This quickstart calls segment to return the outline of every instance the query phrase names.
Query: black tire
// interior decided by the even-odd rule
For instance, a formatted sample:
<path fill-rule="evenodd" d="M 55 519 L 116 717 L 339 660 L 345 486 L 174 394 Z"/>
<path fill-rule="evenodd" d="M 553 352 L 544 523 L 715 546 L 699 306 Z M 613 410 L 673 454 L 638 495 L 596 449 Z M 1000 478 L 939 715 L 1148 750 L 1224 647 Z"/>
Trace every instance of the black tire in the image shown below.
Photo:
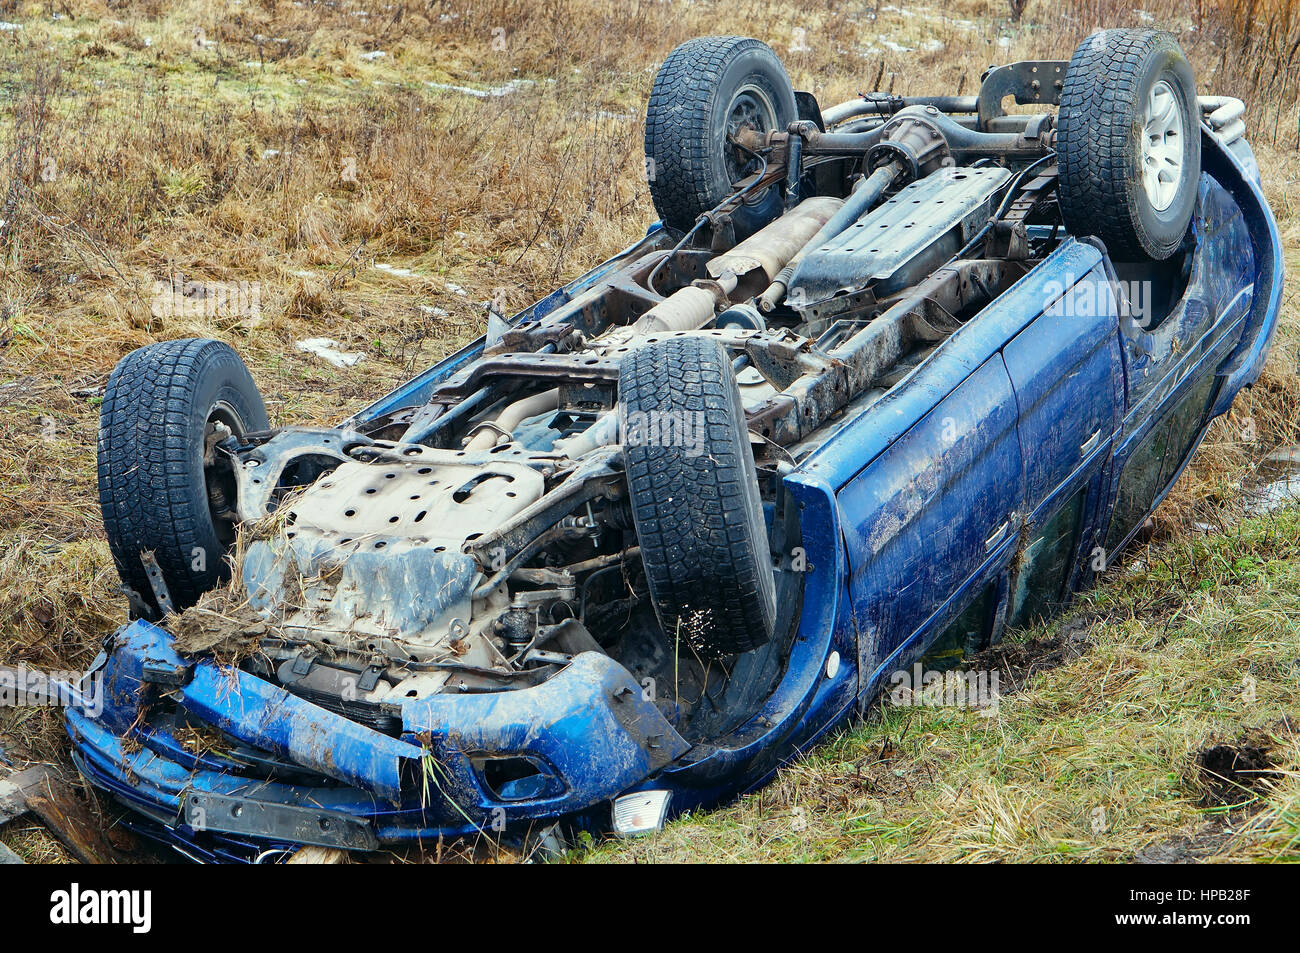
<path fill-rule="evenodd" d="M 194 604 L 202 593 L 228 579 L 229 569 L 224 557 L 233 536 L 233 525 L 213 514 L 208 493 L 209 479 L 220 479 L 204 466 L 205 437 L 209 422 L 221 423 L 236 434 L 268 429 L 265 406 L 244 364 L 230 347 L 216 340 L 186 339 L 148 345 L 130 353 L 116 365 L 106 385 L 98 439 L 98 486 L 103 523 L 118 572 L 138 612 L 156 619 L 162 614 L 140 557 L 142 552 L 153 552 L 174 607 L 178 611 Z"/>
<path fill-rule="evenodd" d="M 765 44 L 752 38 L 725 36 L 700 38 L 683 43 L 671 52 L 658 71 L 648 103 L 645 132 L 645 152 L 650 191 L 656 210 L 665 224 L 681 230 L 689 229 L 703 213 L 717 206 L 729 193 L 733 184 L 759 164 L 727 141 L 730 126 L 742 122 L 743 107 L 749 102 L 756 108 L 750 126 L 782 130 L 798 116 L 792 84 L 777 55 Z M 738 239 L 750 235 L 782 213 L 782 198 L 777 187 L 769 187 L 742 204 L 731 216 Z"/>
<path fill-rule="evenodd" d="M 622 360 L 619 376 L 619 403 L 624 427 L 625 461 L 633 515 L 651 600 L 668 640 L 680 637 L 705 658 L 721 658 L 757 648 L 771 639 L 775 616 L 775 581 L 760 493 L 740 394 L 726 351 L 718 341 L 705 336 L 682 336 L 646 344 Z M 663 439 L 671 433 L 693 439 Z"/>
<path fill-rule="evenodd" d="M 1066 72 L 1059 111 L 1056 147 L 1059 163 L 1059 201 L 1065 226 L 1072 234 L 1100 237 L 1114 259 L 1122 261 L 1163 260 L 1171 256 L 1184 240 L 1197 201 L 1200 167 L 1199 113 L 1192 70 L 1175 38 L 1160 31 L 1117 29 L 1095 33 L 1078 46 Z M 1143 175 L 1146 143 L 1157 142 L 1182 160 L 1176 172 L 1167 176 L 1173 195 L 1164 209 L 1148 192 Z M 1170 92 L 1183 132 L 1151 138 L 1144 135 L 1149 98 L 1154 90 Z M 1150 169 L 1159 164 L 1149 158 Z"/>

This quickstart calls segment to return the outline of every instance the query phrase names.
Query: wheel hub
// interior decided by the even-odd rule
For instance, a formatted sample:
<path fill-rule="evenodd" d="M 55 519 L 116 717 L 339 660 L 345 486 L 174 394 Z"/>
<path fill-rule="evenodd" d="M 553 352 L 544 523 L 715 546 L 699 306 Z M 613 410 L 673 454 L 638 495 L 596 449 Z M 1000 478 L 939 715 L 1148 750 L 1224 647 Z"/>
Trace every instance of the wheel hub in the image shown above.
<path fill-rule="evenodd" d="M 216 453 L 216 446 L 231 436 L 242 437 L 245 428 L 237 411 L 228 403 L 221 401 L 216 404 L 209 413 L 204 427 L 203 446 L 204 475 L 209 507 L 218 539 L 223 545 L 228 546 L 234 541 L 236 516 L 233 507 L 236 491 L 235 482 L 228 463 Z"/>
<path fill-rule="evenodd" d="M 776 128 L 776 109 L 767 93 L 756 85 L 750 84 L 742 87 L 736 92 L 728 106 L 726 128 L 728 139 L 734 143 L 736 135 L 743 129 L 747 128 L 761 135 Z M 754 159 L 748 151 L 733 145 L 728 154 L 728 172 L 732 183 L 740 180 L 752 170 Z"/>

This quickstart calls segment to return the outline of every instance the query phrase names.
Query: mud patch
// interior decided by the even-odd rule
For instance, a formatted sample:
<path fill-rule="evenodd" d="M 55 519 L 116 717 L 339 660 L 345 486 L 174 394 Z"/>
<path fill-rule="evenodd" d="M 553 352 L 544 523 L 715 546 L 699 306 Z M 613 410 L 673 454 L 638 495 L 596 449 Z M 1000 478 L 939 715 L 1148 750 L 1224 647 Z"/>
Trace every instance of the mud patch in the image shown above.
<path fill-rule="evenodd" d="M 1206 824 L 1194 835 L 1177 837 L 1139 849 L 1132 858 L 1135 863 L 1156 864 L 1172 864 L 1195 863 L 1214 857 L 1225 850 L 1235 835 L 1233 820 L 1229 817 L 1227 821 L 1213 821 Z"/>
<path fill-rule="evenodd" d="M 1262 795 L 1267 794 L 1273 783 L 1283 776 L 1275 756 L 1278 739 L 1291 735 L 1293 727 L 1284 719 L 1265 729 L 1247 729 L 1230 741 L 1212 737 L 1191 757 L 1191 783 L 1199 792 L 1198 807 L 1217 808 L 1216 814 L 1193 835 L 1176 837 L 1138 849 L 1132 859 L 1138 863 L 1172 864 L 1201 862 L 1229 852 L 1235 839 L 1251 818 L 1266 808 Z"/>
<path fill-rule="evenodd" d="M 167 618 L 164 625 L 174 636 L 174 649 L 183 656 L 209 655 L 222 665 L 235 665 L 256 652 L 262 639 L 268 634 L 268 624 L 247 602 L 235 603 L 226 589 L 206 594 L 195 606 Z"/>
<path fill-rule="evenodd" d="M 1241 804 L 1254 798 L 1282 776 L 1271 753 L 1273 745 L 1272 739 L 1262 732 L 1248 732 L 1232 743 L 1211 741 L 1201 748 L 1195 757 L 1197 783 L 1202 790 L 1200 806 L 1206 807 Z"/>
<path fill-rule="evenodd" d="M 1005 695 L 1023 690 L 1035 674 L 1059 667 L 1086 653 L 1093 643 L 1090 637 L 1090 622 L 1082 616 L 1076 616 L 1063 623 L 1055 634 L 1019 642 L 999 643 L 977 653 L 964 663 L 963 669 L 997 671 L 999 675 L 999 693 Z"/>

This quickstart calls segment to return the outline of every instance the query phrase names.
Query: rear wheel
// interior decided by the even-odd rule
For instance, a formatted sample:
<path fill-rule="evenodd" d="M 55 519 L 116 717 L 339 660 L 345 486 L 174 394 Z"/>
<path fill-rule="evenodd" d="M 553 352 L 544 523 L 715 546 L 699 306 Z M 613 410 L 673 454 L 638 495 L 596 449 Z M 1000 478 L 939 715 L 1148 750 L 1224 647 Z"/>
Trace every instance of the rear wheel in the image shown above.
<path fill-rule="evenodd" d="M 775 615 L 775 581 L 764 516 L 741 398 L 725 347 L 710 337 L 682 336 L 646 344 L 624 359 L 619 373 L 619 398 L 624 430 L 625 462 L 634 520 L 651 599 L 667 638 L 688 644 L 706 659 L 730 656 L 759 647 L 772 637 Z"/>
<path fill-rule="evenodd" d="M 754 156 L 733 144 L 731 137 L 744 128 L 760 133 L 783 130 L 798 117 L 793 87 L 777 55 L 765 44 L 749 37 L 704 37 L 683 43 L 671 52 L 657 74 L 647 108 L 645 146 L 649 187 L 657 211 L 665 223 L 683 231 L 727 197 L 734 184 L 761 166 Z M 782 200 L 777 188 L 769 187 L 742 204 L 731 216 L 737 237 L 746 237 L 782 213 Z"/>
<path fill-rule="evenodd" d="M 1066 73 L 1058 119 L 1059 199 L 1064 223 L 1072 233 L 1100 237 L 1113 258 L 1124 261 L 1163 260 L 1174 254 L 1184 239 L 1196 205 L 1200 167 L 1200 137 L 1195 87 L 1191 69 L 1175 38 L 1164 32 L 1119 29 L 1096 32 L 1077 47 Z"/>
<path fill-rule="evenodd" d="M 115 563 L 137 613 L 156 619 L 165 611 L 150 582 L 148 559 L 153 560 L 175 610 L 186 608 L 229 575 L 224 556 L 234 539 L 234 477 L 213 447 L 226 437 L 268 428 L 265 406 L 244 364 L 229 346 L 211 339 L 184 339 L 150 345 L 130 353 L 117 364 L 108 381 L 101 413 L 98 446 L 98 482 L 102 518 Z"/>

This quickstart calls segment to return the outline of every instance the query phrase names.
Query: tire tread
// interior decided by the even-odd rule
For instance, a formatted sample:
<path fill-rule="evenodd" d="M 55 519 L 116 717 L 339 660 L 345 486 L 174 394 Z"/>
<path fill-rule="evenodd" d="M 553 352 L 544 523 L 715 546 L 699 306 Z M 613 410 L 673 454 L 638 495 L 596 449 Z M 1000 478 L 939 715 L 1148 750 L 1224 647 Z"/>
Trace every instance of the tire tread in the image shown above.
<path fill-rule="evenodd" d="M 618 378 L 623 411 L 698 413 L 703 423 L 703 452 L 691 456 L 682 447 L 633 444 L 624 449 L 634 519 L 651 596 L 667 636 L 674 640 L 679 624 L 691 627 L 692 644 L 705 655 L 728 656 L 756 648 L 770 639 L 774 612 L 769 590 L 772 570 L 765 529 L 755 534 L 750 500 L 758 498 L 750 447 L 739 445 L 734 415 L 744 413 L 725 349 L 710 338 L 685 336 L 647 344 L 625 358 Z M 695 613 L 704 613 L 702 627 L 693 624 Z"/>
<path fill-rule="evenodd" d="M 654 205 L 664 223 L 683 231 L 693 226 L 699 214 L 714 207 L 726 194 L 714 194 L 711 172 L 710 128 L 714 95 L 730 62 L 747 49 L 767 49 L 766 45 L 755 39 L 741 36 L 716 36 L 693 39 L 678 46 L 667 57 L 657 73 L 647 107 L 644 154 L 653 165 L 649 186 Z"/>
<path fill-rule="evenodd" d="M 214 538 L 206 499 L 194 500 L 193 409 L 201 375 L 221 371 L 219 365 L 233 361 L 238 382 L 255 396 L 257 391 L 237 355 L 224 343 L 209 339 L 183 339 L 153 344 L 130 353 L 119 362 L 109 377 L 101 410 L 97 446 L 97 480 L 101 513 L 112 556 L 122 581 L 157 613 L 158 607 L 139 554 L 152 550 L 177 609 L 186 607 L 228 575 L 228 568 L 218 552 L 211 554 L 202 573 L 191 568 L 195 549 L 210 549 Z M 255 409 L 261 418 L 246 422 L 256 430 L 266 426 L 264 406 L 257 397 Z"/>
<path fill-rule="evenodd" d="M 1139 89 L 1145 65 L 1153 55 L 1172 50 L 1182 54 L 1176 40 L 1169 33 L 1153 30 L 1113 29 L 1084 40 L 1075 51 L 1067 69 L 1058 116 L 1056 147 L 1059 165 L 1059 200 L 1066 229 L 1078 236 L 1092 235 L 1101 239 L 1112 257 L 1120 261 L 1167 257 L 1175 249 L 1162 247 L 1144 226 L 1136 205 L 1143 195 L 1140 178 L 1132 174 L 1132 134 Z"/>

